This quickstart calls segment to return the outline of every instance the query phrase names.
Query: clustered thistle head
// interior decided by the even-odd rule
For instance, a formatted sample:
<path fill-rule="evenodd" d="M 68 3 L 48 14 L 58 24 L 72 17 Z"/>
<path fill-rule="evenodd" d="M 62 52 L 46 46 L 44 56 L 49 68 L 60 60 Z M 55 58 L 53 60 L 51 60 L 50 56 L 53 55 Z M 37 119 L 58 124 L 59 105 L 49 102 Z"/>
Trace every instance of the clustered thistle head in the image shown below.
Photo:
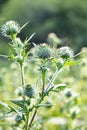
<path fill-rule="evenodd" d="M 41 87 L 40 91 L 36 92 L 31 84 L 25 84 L 24 71 L 25 63 L 26 61 L 30 61 L 32 56 L 29 58 L 29 53 L 31 52 L 26 51 L 26 45 L 30 45 L 28 43 L 32 37 L 33 35 L 30 36 L 29 39 L 22 42 L 20 38 L 16 35 L 21 31 L 22 28 L 26 26 L 28 24 L 23 25 L 23 26 L 21 29 L 20 27 L 18 23 L 14 21 L 5 22 L 7 23 L 2 26 L 2 32 L 5 37 L 9 37 L 11 41 L 11 44 L 10 44 L 12 48 L 11 52 L 10 52 L 8 57 L 12 60 L 19 64 L 21 73 L 21 87 L 16 91 L 21 100 L 12 100 L 10 101 L 18 106 L 18 107 L 17 111 L 15 111 L 17 115 L 15 119 L 15 123 L 16 121 L 18 126 L 21 122 L 22 121 L 24 121 L 24 128 L 27 130 L 28 130 L 28 127 L 32 128 L 31 127 L 37 111 L 37 108 L 42 107 L 48 107 L 53 106 L 48 103 L 42 104 L 42 100 L 43 102 L 46 95 L 47 97 L 51 91 L 57 92 L 64 89 L 66 86 L 65 84 L 61 84 L 57 85 L 54 84 L 54 81 L 57 77 L 60 71 L 59 70 L 63 67 L 67 60 L 72 58 L 73 56 L 73 51 L 68 47 L 62 47 L 58 49 L 57 50 L 57 46 L 58 42 L 62 42 L 58 40 L 60 39 L 56 39 L 56 35 L 53 40 L 55 40 L 55 45 L 53 46 L 52 47 L 50 43 L 49 45 L 45 43 L 37 45 L 32 49 L 31 50 L 31 51 L 34 50 L 34 54 L 36 58 L 38 58 L 40 62 L 38 71 L 39 69 L 41 73 L 41 79 L 42 81 L 40 87 Z M 54 68 L 52 72 L 55 71 L 53 75 L 53 72 L 52 75 L 46 75 L 47 70 L 49 70 L 51 71 L 53 67 L 55 67 Z M 66 96 L 70 98 L 71 94 L 69 91 Z M 15 112 L 13 111 L 17 108 L 13 107 L 15 108 L 14 110 L 12 106 L 11 112 Z M 33 112 L 34 108 L 35 110 L 35 111 L 33 115 L 29 113 Z M 29 122 L 29 116 L 32 115 L 32 116 Z M 35 102 L 33 102 L 32 98 L 33 98 Z M 37 83 L 36 83 L 37 85 L 39 84 Z"/>
<path fill-rule="evenodd" d="M 20 32 L 20 27 L 18 23 L 14 21 L 8 21 L 10 22 L 6 22 L 2 27 L 2 34 L 6 37 L 11 37 L 9 36 L 14 35 Z"/>
<path fill-rule="evenodd" d="M 36 53 L 37 57 L 42 59 L 46 59 L 50 57 L 51 55 L 50 49 L 44 42 L 44 44 L 37 46 Z"/>
<path fill-rule="evenodd" d="M 61 47 L 58 51 L 58 55 L 64 59 L 68 59 L 73 57 L 73 53 L 72 49 L 67 46 L 63 47 Z"/>

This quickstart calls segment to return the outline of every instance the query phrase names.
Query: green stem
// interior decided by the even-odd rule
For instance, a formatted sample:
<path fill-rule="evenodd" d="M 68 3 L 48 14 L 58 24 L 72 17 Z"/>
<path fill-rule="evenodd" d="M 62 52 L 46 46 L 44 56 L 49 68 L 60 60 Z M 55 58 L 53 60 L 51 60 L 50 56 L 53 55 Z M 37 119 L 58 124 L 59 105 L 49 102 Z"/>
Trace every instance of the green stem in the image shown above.
<path fill-rule="evenodd" d="M 35 110 L 32 117 L 31 118 L 30 122 L 28 127 L 31 128 L 31 126 L 37 113 L 37 109 L 35 109 Z"/>
<path fill-rule="evenodd" d="M 48 92 L 52 86 L 52 84 L 60 72 L 61 70 L 62 69 L 58 70 L 58 68 L 56 68 L 56 72 L 55 72 L 47 86 L 46 90 L 44 91 L 47 92 Z"/>
<path fill-rule="evenodd" d="M 29 130 L 28 124 L 29 122 L 29 112 L 28 110 L 26 117 L 26 126 L 25 130 Z"/>
<path fill-rule="evenodd" d="M 42 74 L 42 98 L 44 93 L 45 87 L 45 82 L 46 70 L 46 61 L 44 59 L 42 63 L 43 63 L 42 67 L 43 65 Z"/>
<path fill-rule="evenodd" d="M 24 69 L 23 65 L 20 65 L 21 71 L 21 77 L 22 87 L 24 88 L 25 83 L 24 78 Z"/>
<path fill-rule="evenodd" d="M 45 72 L 46 74 L 45 70 L 42 70 L 42 83 L 43 81 L 42 88 L 42 97 L 44 92 L 45 86 Z"/>
<path fill-rule="evenodd" d="M 45 84 L 45 78 L 46 70 L 43 69 L 42 72 L 42 83 L 43 81 L 42 85 L 41 98 L 39 104 L 43 101 L 44 97 Z M 35 109 L 35 110 L 29 124 L 29 128 L 31 128 L 31 126 L 37 113 L 37 109 L 39 108 Z M 45 67 L 45 62 L 43 62 L 43 63 Z"/>
<path fill-rule="evenodd" d="M 21 79 L 23 90 L 25 85 L 24 76 L 24 69 L 23 64 L 20 64 L 21 72 Z M 29 130 L 28 126 L 29 122 L 29 109 L 26 115 L 26 123 L 25 130 Z M 24 94 L 23 97 L 25 100 Z"/>

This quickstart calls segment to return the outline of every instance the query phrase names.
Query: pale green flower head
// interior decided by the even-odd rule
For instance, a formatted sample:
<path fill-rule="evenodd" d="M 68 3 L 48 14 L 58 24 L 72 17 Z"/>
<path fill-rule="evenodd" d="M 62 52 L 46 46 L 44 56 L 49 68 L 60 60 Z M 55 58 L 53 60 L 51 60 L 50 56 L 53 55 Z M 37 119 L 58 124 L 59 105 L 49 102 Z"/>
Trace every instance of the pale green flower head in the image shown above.
<path fill-rule="evenodd" d="M 2 29 L 2 34 L 6 37 L 11 37 L 11 35 L 18 34 L 20 31 L 20 27 L 18 23 L 14 21 L 9 21 L 7 22 L 2 26 L 1 31 Z"/>
<path fill-rule="evenodd" d="M 73 57 L 73 53 L 72 49 L 67 46 L 63 47 L 62 47 L 58 50 L 58 54 L 61 58 L 68 59 Z"/>
<path fill-rule="evenodd" d="M 33 87 L 29 84 L 28 83 L 25 87 L 24 91 L 24 95 L 27 97 L 32 98 L 34 95 L 34 91 Z"/>
<path fill-rule="evenodd" d="M 48 46 L 48 44 L 47 46 L 44 42 L 44 44 L 38 45 L 36 49 L 36 54 L 38 58 L 42 59 L 46 59 L 50 57 L 51 55 L 50 48 Z"/>

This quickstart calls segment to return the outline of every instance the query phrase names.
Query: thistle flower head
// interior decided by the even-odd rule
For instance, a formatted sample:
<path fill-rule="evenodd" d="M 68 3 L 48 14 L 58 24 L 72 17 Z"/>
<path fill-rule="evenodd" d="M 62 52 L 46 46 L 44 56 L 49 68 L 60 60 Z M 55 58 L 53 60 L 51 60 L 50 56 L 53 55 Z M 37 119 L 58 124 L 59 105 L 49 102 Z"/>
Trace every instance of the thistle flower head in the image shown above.
<path fill-rule="evenodd" d="M 7 22 L 3 25 L 1 31 L 2 29 L 2 34 L 6 37 L 10 37 L 12 35 L 16 34 L 20 32 L 20 27 L 18 23 L 14 21 L 9 21 Z"/>
<path fill-rule="evenodd" d="M 29 84 L 28 83 L 25 87 L 24 91 L 24 95 L 27 97 L 32 98 L 34 94 L 34 90 L 32 86 Z"/>
<path fill-rule="evenodd" d="M 65 59 L 72 58 L 73 56 L 73 51 L 71 50 L 72 49 L 67 46 L 64 47 L 61 47 L 58 51 L 58 55 L 61 57 Z"/>
<path fill-rule="evenodd" d="M 46 59 L 50 57 L 51 53 L 49 48 L 44 42 L 44 44 L 37 46 L 36 53 L 37 57 L 42 59 Z"/>
<path fill-rule="evenodd" d="M 18 96 L 22 96 L 23 94 L 23 88 L 21 87 L 17 89 L 16 92 Z"/>
<path fill-rule="evenodd" d="M 65 96 L 67 97 L 71 97 L 72 95 L 73 94 L 69 91 L 68 91 Z"/>

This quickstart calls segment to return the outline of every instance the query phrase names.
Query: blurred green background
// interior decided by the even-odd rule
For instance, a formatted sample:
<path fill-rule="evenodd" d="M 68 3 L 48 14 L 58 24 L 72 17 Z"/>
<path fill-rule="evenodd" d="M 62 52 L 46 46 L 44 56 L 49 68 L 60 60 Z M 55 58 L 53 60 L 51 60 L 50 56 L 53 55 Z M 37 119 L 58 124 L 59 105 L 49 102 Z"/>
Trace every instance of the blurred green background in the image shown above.
<path fill-rule="evenodd" d="M 36 32 L 36 34 L 33 40 L 35 43 L 46 42 L 46 40 L 48 33 L 53 32 L 57 34 L 59 38 L 64 38 L 67 40 L 67 44 L 68 44 L 73 47 L 75 51 L 79 51 L 83 46 L 87 46 L 87 4 L 87 0 L 45 0 L 27 0 L 23 1 L 19 0 L 0 0 L 0 26 L 7 21 L 11 20 L 15 20 L 20 23 L 21 26 L 28 21 L 30 21 L 30 24 L 23 30 L 21 34 L 20 34 L 22 39 L 25 39 L 27 35 L 28 36 L 29 36 L 34 32 Z M 7 44 L 6 46 L 5 42 L 6 40 L 0 35 L 0 52 L 3 51 L 3 52 L 6 51 Z M 5 47 L 4 50 L 1 49 L 2 45 L 1 44 Z"/>
<path fill-rule="evenodd" d="M 87 0 L 32 0 L 0 0 L 0 28 L 6 21 L 13 20 L 17 21 L 21 26 L 28 21 L 30 21 L 29 25 L 23 29 L 21 33 L 19 35 L 23 41 L 27 36 L 29 36 L 35 32 L 36 34 L 31 41 L 32 42 L 38 43 L 47 42 L 47 38 L 48 34 L 52 32 L 57 34 L 58 37 L 63 40 L 62 46 L 67 45 L 68 45 L 74 49 L 75 53 L 81 51 L 82 53 L 78 58 L 82 60 L 82 62 L 78 65 L 71 67 L 69 71 L 67 70 L 61 74 L 55 82 L 62 83 L 67 83 L 70 88 L 70 92 L 74 95 L 69 98 L 65 95 L 63 93 L 62 97 L 61 94 L 55 95 L 56 94 L 51 95 L 52 99 L 49 98 L 48 102 L 51 102 L 55 105 L 51 108 L 43 109 L 44 110 L 38 112 L 41 116 L 37 117 L 43 122 L 40 122 L 41 126 L 38 126 L 37 129 L 33 129 L 35 130 L 87 130 L 87 96 L 87 47 Z M 11 64 L 11 62 L 4 59 L 0 58 L 0 100 L 5 99 L 16 98 L 14 93 L 16 85 L 20 84 L 19 70 L 17 66 L 15 64 Z M 26 75 L 25 80 L 26 78 L 26 82 L 30 82 L 33 83 L 38 74 L 36 69 L 34 68 L 33 67 L 33 63 L 30 63 L 26 69 L 25 71 Z M 8 54 L 9 48 L 9 40 L 6 40 L 2 35 L 0 30 L 0 53 L 3 54 Z M 6 124 L 1 121 L 0 124 L 0 130 L 10 130 L 10 127 Z M 78 114 L 74 117 L 72 117 L 73 115 L 71 108 L 75 108 L 75 113 L 78 107 L 80 110 L 79 114 Z M 49 120 L 49 116 L 51 119 L 55 119 L 53 120 Z"/>

